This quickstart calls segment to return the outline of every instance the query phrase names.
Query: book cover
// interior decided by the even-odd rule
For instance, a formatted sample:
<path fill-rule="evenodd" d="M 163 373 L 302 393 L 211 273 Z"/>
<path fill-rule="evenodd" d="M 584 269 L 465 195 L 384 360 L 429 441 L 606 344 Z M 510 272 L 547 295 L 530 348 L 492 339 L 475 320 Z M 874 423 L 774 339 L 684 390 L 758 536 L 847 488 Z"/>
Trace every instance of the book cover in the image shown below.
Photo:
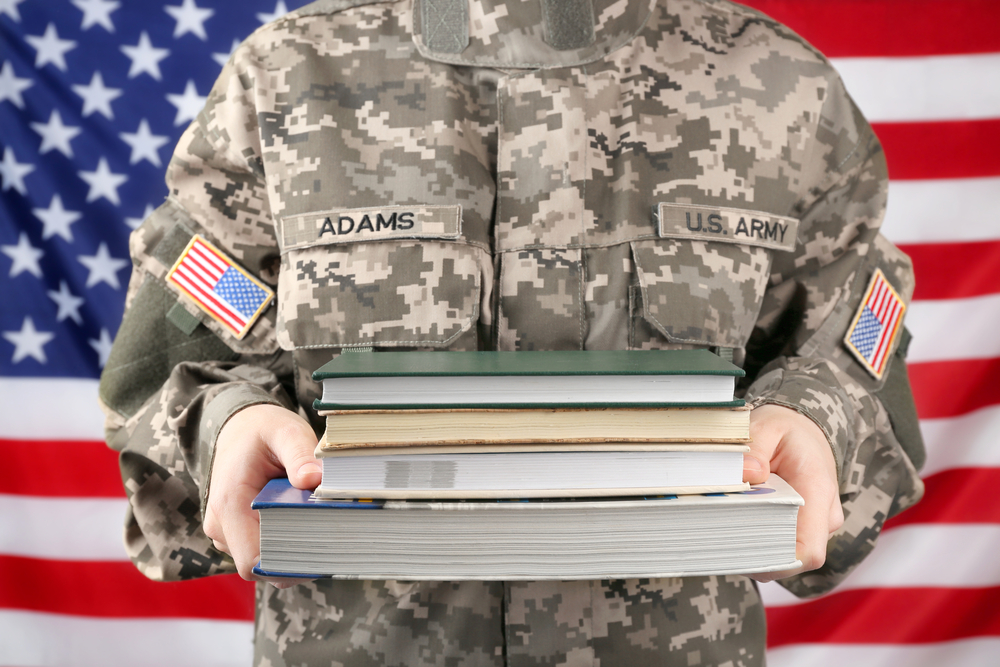
<path fill-rule="evenodd" d="M 654 351 L 398 352 L 391 351 L 341 355 L 315 371 L 312 378 L 323 383 L 323 396 L 314 403 L 315 409 L 366 409 L 392 407 L 397 409 L 499 407 L 606 407 L 695 405 L 738 406 L 744 402 L 733 398 L 736 378 L 743 376 L 742 369 L 705 350 Z"/>
<path fill-rule="evenodd" d="M 578 351 L 568 351 L 382 351 L 365 354 L 341 354 L 315 371 L 312 379 L 319 381 L 332 378 L 354 377 L 451 376 L 509 375 L 520 376 L 569 375 L 718 375 L 741 377 L 745 374 L 741 368 L 706 350 Z"/>

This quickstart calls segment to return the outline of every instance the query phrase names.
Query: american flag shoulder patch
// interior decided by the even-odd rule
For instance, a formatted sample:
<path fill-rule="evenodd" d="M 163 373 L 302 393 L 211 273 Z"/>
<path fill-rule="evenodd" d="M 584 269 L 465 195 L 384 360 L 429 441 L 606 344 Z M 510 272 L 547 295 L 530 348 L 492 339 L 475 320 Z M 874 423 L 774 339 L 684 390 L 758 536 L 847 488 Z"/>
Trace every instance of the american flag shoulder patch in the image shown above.
<path fill-rule="evenodd" d="M 167 275 L 166 280 L 192 299 L 198 307 L 218 322 L 238 340 L 243 338 L 260 315 L 267 309 L 274 297 L 273 291 L 234 262 L 224 253 L 199 235 L 195 235 L 189 243 Z"/>
<path fill-rule="evenodd" d="M 893 343 L 900 329 L 906 307 L 904 301 L 888 282 L 881 270 L 876 270 L 868 286 L 861 304 L 844 339 L 847 348 L 875 379 L 881 379 L 887 366 Z"/>

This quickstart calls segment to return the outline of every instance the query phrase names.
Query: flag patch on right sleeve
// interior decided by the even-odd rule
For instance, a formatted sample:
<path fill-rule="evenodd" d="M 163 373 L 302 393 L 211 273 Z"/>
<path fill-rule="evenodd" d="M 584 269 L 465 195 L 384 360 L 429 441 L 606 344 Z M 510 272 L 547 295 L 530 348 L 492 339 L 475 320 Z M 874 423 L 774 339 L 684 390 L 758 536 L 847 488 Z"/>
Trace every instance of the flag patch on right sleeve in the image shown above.
<path fill-rule="evenodd" d="M 893 343 L 901 327 L 906 305 L 886 279 L 881 270 L 876 270 L 870 282 L 858 311 L 844 339 L 845 345 L 864 367 L 877 379 L 881 379 L 887 365 Z"/>

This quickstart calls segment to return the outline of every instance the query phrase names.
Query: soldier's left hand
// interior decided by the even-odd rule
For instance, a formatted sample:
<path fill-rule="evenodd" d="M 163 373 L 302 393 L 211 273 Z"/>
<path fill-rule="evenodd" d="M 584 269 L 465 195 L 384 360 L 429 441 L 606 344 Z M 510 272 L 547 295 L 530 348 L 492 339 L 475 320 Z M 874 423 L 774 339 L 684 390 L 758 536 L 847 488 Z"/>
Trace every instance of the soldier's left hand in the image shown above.
<path fill-rule="evenodd" d="M 752 578 L 761 582 L 771 581 L 821 567 L 825 563 L 827 542 L 830 534 L 840 528 L 845 519 L 839 496 L 837 470 L 832 450 L 826 436 L 815 422 L 792 409 L 777 405 L 769 404 L 754 408 L 750 416 L 751 450 L 744 460 L 744 480 L 752 484 L 763 483 L 771 472 L 776 473 L 792 486 L 803 498 L 806 503 L 798 511 L 796 554 L 803 566 L 792 570 L 753 574 Z"/>

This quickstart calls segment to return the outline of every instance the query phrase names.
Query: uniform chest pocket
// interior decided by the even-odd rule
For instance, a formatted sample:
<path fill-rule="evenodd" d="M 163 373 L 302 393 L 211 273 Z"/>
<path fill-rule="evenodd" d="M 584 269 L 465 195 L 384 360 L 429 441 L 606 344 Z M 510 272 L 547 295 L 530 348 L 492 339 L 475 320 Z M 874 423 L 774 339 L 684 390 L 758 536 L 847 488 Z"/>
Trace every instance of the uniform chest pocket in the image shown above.
<path fill-rule="evenodd" d="M 447 347 L 474 328 L 479 318 L 484 251 L 461 242 L 437 240 L 428 233 L 422 238 L 403 238 L 389 233 L 382 239 L 346 231 L 350 225 L 334 216 L 334 230 L 356 235 L 342 239 L 317 233 L 319 241 L 297 242 L 285 226 L 281 271 L 278 284 L 278 343 L 283 349 L 326 348 L 361 346 L 392 347 Z M 436 231 L 435 237 L 457 236 L 458 228 Z M 343 215 L 352 219 L 356 228 L 363 217 Z M 325 223 L 322 217 L 314 223 L 320 231 Z M 395 232 L 402 227 L 397 211 Z M 389 221 L 389 212 L 382 219 Z"/>
<path fill-rule="evenodd" d="M 640 299 L 641 317 L 670 342 L 738 348 L 744 348 L 758 316 L 768 279 L 772 253 L 794 250 L 798 220 L 751 211 L 662 203 L 658 208 L 659 239 L 632 241 L 632 250 Z"/>

